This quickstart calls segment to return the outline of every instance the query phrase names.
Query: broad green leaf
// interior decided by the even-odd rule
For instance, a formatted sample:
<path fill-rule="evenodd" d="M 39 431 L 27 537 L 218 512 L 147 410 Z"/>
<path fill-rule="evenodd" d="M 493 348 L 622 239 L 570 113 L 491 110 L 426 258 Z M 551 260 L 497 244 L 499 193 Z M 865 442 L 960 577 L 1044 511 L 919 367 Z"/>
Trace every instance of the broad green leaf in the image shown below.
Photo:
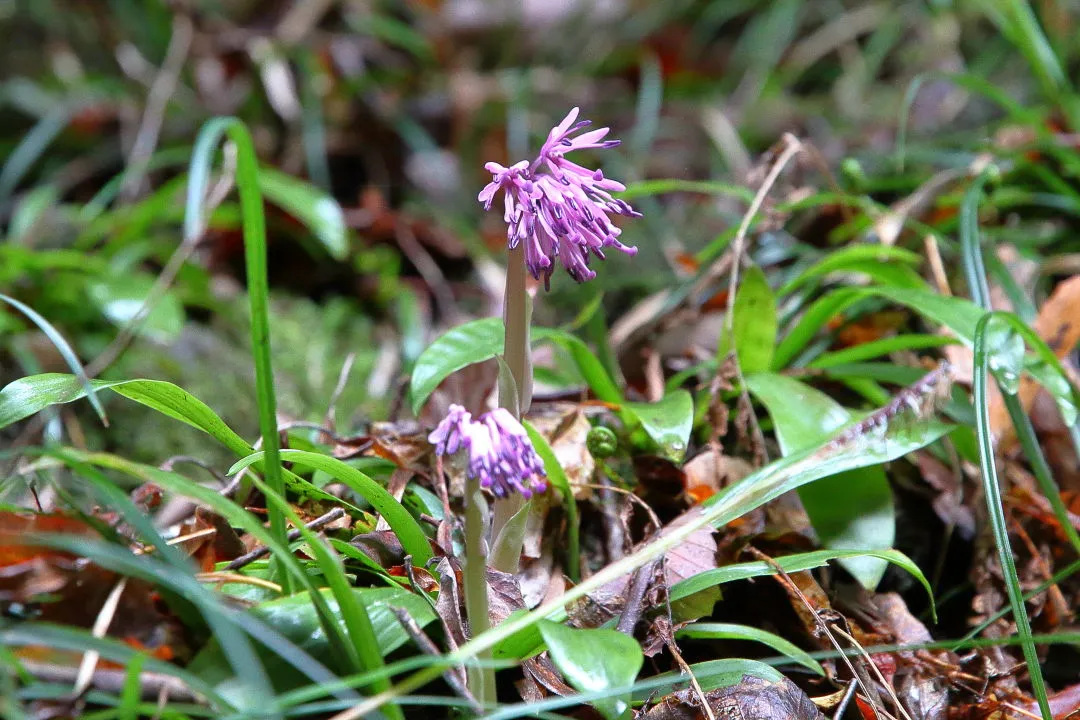
<path fill-rule="evenodd" d="M 347 259 L 349 251 L 348 230 L 343 211 L 337 201 L 322 190 L 308 183 L 267 167 L 259 167 L 258 184 L 266 199 L 282 208 L 308 227 L 332 257 L 338 260 Z"/>
<path fill-rule="evenodd" d="M 504 324 L 500 318 L 484 318 L 462 324 L 439 337 L 420 354 L 413 368 L 410 384 L 410 399 L 413 412 L 418 414 L 428 398 L 441 382 L 455 372 L 475 363 L 482 362 L 504 354 Z M 549 328 L 532 328 L 532 344 L 543 341 L 553 342 L 568 351 L 583 378 L 600 400 L 616 404 L 621 402 L 622 396 L 617 386 L 598 359 L 580 339 L 566 332 Z"/>
<path fill-rule="evenodd" d="M 90 381 L 94 389 L 109 389 L 155 410 L 206 432 L 238 455 L 245 456 L 252 452 L 250 446 L 232 430 L 204 403 L 172 383 L 142 379 L 123 381 Z M 30 416 L 51 405 L 73 402 L 85 396 L 85 390 L 74 376 L 60 373 L 47 373 L 22 378 L 11 382 L 0 391 L 0 428 Z"/>
<path fill-rule="evenodd" d="M 798 492 L 811 523 L 822 545 L 827 548 L 861 550 L 890 548 L 895 540 L 895 514 L 891 489 L 882 467 L 866 467 L 837 474 L 799 488 Z M 821 392 L 797 380 L 776 374 L 762 373 L 746 377 L 747 387 L 768 409 L 781 450 L 786 455 L 820 444 L 839 429 L 855 419 L 850 412 Z M 872 556 L 841 559 L 841 563 L 865 588 L 874 589 L 884 573 L 888 563 Z"/>
<path fill-rule="evenodd" d="M 766 407 L 773 421 L 775 433 L 782 453 L 787 455 L 819 444 L 853 420 L 852 413 L 823 393 L 795 379 L 772 373 L 759 373 L 746 376 L 747 389 Z"/>
<path fill-rule="evenodd" d="M 108 425 L 108 421 L 102 404 L 94 391 L 94 386 L 86 375 L 78 356 L 58 330 L 42 316 L 30 307 L 18 300 L 6 295 L 0 294 L 0 299 L 18 310 L 37 325 L 57 350 L 72 370 L 75 376 L 65 376 L 77 380 L 77 385 L 83 390 L 103 424 Z M 4 427 L 37 412 L 37 409 L 20 416 L 16 408 L 20 405 L 33 402 L 33 389 L 28 389 L 13 393 L 16 397 L 12 401 L 13 405 L 12 409 L 5 409 L 4 394 L 7 388 L 0 392 L 0 428 Z M 11 419 L 7 419 L 7 413 L 14 413 Z"/>
<path fill-rule="evenodd" d="M 889 549 L 885 550 L 821 550 L 774 558 L 775 562 L 787 573 L 803 571 L 825 566 L 829 561 L 866 555 L 880 558 L 905 570 L 918 580 L 932 601 L 932 590 L 928 581 L 915 563 L 900 551 Z M 734 581 L 777 574 L 776 568 L 764 561 L 752 561 L 711 569 L 677 583 L 670 588 L 671 600 L 675 601 L 710 587 Z"/>
<path fill-rule="evenodd" d="M 421 628 L 435 620 L 435 613 L 424 599 L 403 588 L 381 587 L 377 588 L 354 588 L 353 592 L 371 619 L 380 653 L 385 656 L 407 643 L 410 638 L 391 608 L 405 609 Z M 316 658 L 326 661 L 330 658 L 330 646 L 317 614 L 309 590 L 256 605 L 248 611 L 252 615 Z M 214 644 L 201 653 L 190 669 L 203 678 L 214 682 L 221 679 L 222 661 L 220 651 Z M 337 600 L 327 587 L 319 591 L 332 616 L 339 625 L 343 620 Z M 276 657 L 271 653 L 264 653 L 264 660 L 270 672 L 274 674 Z"/>
<path fill-rule="evenodd" d="M 583 693 L 598 692 L 632 685 L 645 661 L 642 652 L 635 638 L 616 630 L 600 629 L 577 629 L 549 621 L 540 621 L 539 628 L 553 662 L 574 688 Z M 594 707 L 609 720 L 630 716 L 630 692 L 623 695 L 598 699 L 593 702 Z"/>
<path fill-rule="evenodd" d="M 285 449 L 281 451 L 282 461 L 294 463 L 326 472 L 368 501 L 385 519 L 394 531 L 406 552 L 413 556 L 413 562 L 422 567 L 432 556 L 429 542 L 415 519 L 387 490 L 363 473 L 340 460 L 326 455 L 300 450 Z M 263 453 L 256 452 L 240 460 L 229 470 L 230 475 L 263 459 Z"/>
<path fill-rule="evenodd" d="M 717 355 L 721 358 L 726 357 L 732 346 L 732 336 L 740 368 L 745 374 L 763 371 L 770 369 L 777 334 L 777 316 L 776 301 L 763 270 L 757 266 L 752 266 L 747 271 L 737 290 L 733 306 L 732 331 L 731 336 L 725 331 L 721 336 Z"/>
<path fill-rule="evenodd" d="M 663 455 L 675 462 L 681 462 L 686 451 L 693 423 L 693 401 L 691 395 L 686 390 L 677 390 L 668 394 L 657 403 L 642 403 L 632 402 L 624 403 L 622 407 L 632 413 L 641 423 L 645 431 L 659 446 Z"/>
<path fill-rule="evenodd" d="M 696 639 L 725 639 L 746 640 L 762 643 L 818 674 L 824 676 L 825 672 L 821 665 L 803 650 L 776 634 L 753 627 L 739 624 L 698 622 L 689 624 L 677 632 L 677 637 Z"/>
<path fill-rule="evenodd" d="M 419 356 L 413 369 L 410 384 L 410 396 L 413 412 L 418 414 L 425 401 L 441 382 L 453 373 L 469 365 L 486 360 L 503 353 L 504 339 L 504 325 L 500 318 L 485 318 L 465 323 L 445 333 L 429 345 Z"/>
<path fill-rule="evenodd" d="M 108 320 L 119 327 L 126 327 L 136 318 L 155 284 L 155 279 L 149 275 L 140 273 L 98 278 L 86 287 L 91 300 Z M 184 308 L 178 299 L 173 293 L 165 292 L 156 298 L 148 311 L 134 329 L 137 334 L 160 342 L 170 342 L 178 337 L 183 328 L 185 320 Z"/>

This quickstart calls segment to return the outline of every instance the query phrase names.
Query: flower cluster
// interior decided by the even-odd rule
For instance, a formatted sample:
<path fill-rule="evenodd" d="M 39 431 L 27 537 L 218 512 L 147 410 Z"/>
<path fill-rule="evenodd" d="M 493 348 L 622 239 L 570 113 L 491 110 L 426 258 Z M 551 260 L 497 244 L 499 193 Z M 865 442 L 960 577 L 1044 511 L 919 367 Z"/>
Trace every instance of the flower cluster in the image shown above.
<path fill-rule="evenodd" d="M 526 266 L 535 279 L 543 278 L 548 288 L 557 258 L 575 281 L 582 282 L 594 278 L 596 273 L 589 268 L 590 253 L 604 260 L 604 248 L 613 247 L 630 255 L 636 254 L 636 248 L 627 246 L 618 240 L 621 230 L 612 223 L 609 214 L 636 217 L 642 216 L 626 202 L 612 197 L 610 193 L 625 190 L 621 183 L 604 177 L 601 170 L 591 170 L 565 159 L 566 152 L 585 149 L 605 149 L 618 146 L 619 140 L 603 140 L 610 129 L 601 128 L 570 137 L 590 124 L 588 120 L 576 121 L 579 110 L 575 106 L 558 126 L 552 129 L 538 156 L 532 163 L 523 160 L 507 168 L 492 161 L 484 166 L 494 177 L 477 198 L 489 210 L 499 190 L 504 192 L 504 212 L 509 247 L 514 248 L 523 242 Z"/>
<path fill-rule="evenodd" d="M 498 408 L 482 415 L 476 422 L 462 406 L 452 404 L 447 415 L 429 436 L 429 441 L 434 444 L 438 455 L 452 454 L 462 449 L 468 450 L 468 474 L 470 478 L 479 479 L 481 487 L 488 489 L 496 496 L 502 498 L 516 492 L 527 498 L 546 490 L 545 470 L 523 426 L 506 409 Z"/>

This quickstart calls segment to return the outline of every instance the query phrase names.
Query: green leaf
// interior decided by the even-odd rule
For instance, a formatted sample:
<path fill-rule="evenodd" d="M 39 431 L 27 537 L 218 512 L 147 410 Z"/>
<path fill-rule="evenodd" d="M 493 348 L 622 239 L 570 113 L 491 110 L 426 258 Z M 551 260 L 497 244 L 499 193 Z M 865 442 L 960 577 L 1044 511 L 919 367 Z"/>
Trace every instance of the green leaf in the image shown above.
<path fill-rule="evenodd" d="M 246 276 L 250 320 L 251 353 L 255 371 L 255 385 L 261 441 L 267 460 L 263 468 L 269 488 L 283 497 L 287 488 L 279 457 L 280 440 L 278 432 L 269 317 L 269 291 L 267 269 L 267 244 L 263 197 L 259 187 L 258 163 L 252 137 L 243 122 L 236 118 L 218 117 L 207 121 L 200 130 L 191 156 L 184 216 L 184 235 L 185 239 L 199 237 L 205 225 L 203 212 L 208 190 L 212 163 L 221 140 L 227 136 L 235 153 L 235 181 L 240 200 Z M 282 541 L 286 536 L 285 522 L 281 512 L 271 506 L 268 513 L 272 532 Z M 280 580 L 286 593 L 291 592 L 291 582 L 287 573 L 281 572 Z"/>
<path fill-rule="evenodd" d="M 615 630 L 601 629 L 576 629 L 549 621 L 540 621 L 539 627 L 553 662 L 570 684 L 580 692 L 600 692 L 632 685 L 643 665 L 644 657 L 638 643 L 630 636 Z M 630 692 L 594 701 L 594 707 L 609 720 L 615 720 L 629 715 Z"/>
<path fill-rule="evenodd" d="M 905 570 L 918 580 L 932 601 L 932 590 L 928 581 L 915 563 L 899 550 L 821 550 L 775 558 L 775 562 L 787 573 L 803 571 L 825 566 L 829 561 L 862 556 L 870 556 L 883 559 Z M 670 588 L 671 600 L 675 601 L 714 586 L 740 580 L 776 574 L 775 568 L 764 560 L 735 564 L 707 570 L 677 583 Z"/>
<path fill-rule="evenodd" d="M 980 454 L 980 469 L 985 501 L 1007 593 L 1017 628 L 1016 633 L 1021 639 L 1023 654 L 1030 672 L 1030 680 L 1044 718 L 1051 718 L 1046 697 L 1046 688 L 1036 647 L 1032 637 L 1032 630 L 1009 537 L 1009 525 L 1005 514 L 996 462 L 996 455 L 990 422 L 990 402 L 988 394 L 991 354 L 988 344 L 992 324 L 1003 316 L 989 312 L 978 322 L 974 355 L 973 397 L 976 410 L 976 428 Z M 1027 419 L 1021 408 L 1019 415 Z M 1039 459 L 1032 457 L 1034 463 Z"/>
<path fill-rule="evenodd" d="M 347 259 L 349 252 L 348 230 L 343 211 L 335 199 L 320 189 L 308 183 L 264 166 L 259 168 L 258 177 L 259 188 L 268 200 L 282 208 L 310 229 L 330 255 L 337 260 Z"/>
<path fill-rule="evenodd" d="M 914 289 L 878 286 L 864 288 L 845 287 L 828 293 L 812 303 L 796 324 L 780 342 L 776 349 L 772 366 L 774 370 L 782 369 L 792 362 L 822 327 L 835 316 L 862 300 L 873 297 L 880 297 L 910 308 L 930 321 L 950 328 L 965 345 L 972 346 L 975 327 L 983 311 L 976 305 L 960 298 L 944 296 L 933 292 Z"/>
<path fill-rule="evenodd" d="M 821 369 L 852 363 L 856 363 L 901 351 L 926 349 L 958 344 L 958 340 L 949 336 L 914 333 L 905 334 L 877 339 L 839 350 L 822 353 L 806 366 Z"/>
<path fill-rule="evenodd" d="M 758 678 L 773 683 L 783 682 L 784 676 L 774 668 L 759 661 L 737 658 L 732 658 L 695 663 L 689 666 L 702 691 L 706 692 L 737 685 L 747 676 Z M 686 673 L 671 671 L 659 675 L 647 681 L 646 689 L 634 691 L 634 702 L 643 702 L 653 697 L 689 687 L 689 680 Z"/>
<path fill-rule="evenodd" d="M 87 376 L 77 355 L 58 330 L 42 316 L 24 303 L 6 295 L 0 294 L 0 300 L 7 303 L 24 314 L 42 331 L 64 359 L 75 375 L 66 377 L 77 378 L 77 383 L 89 400 L 92 406 L 104 425 L 108 426 L 108 421 L 103 406 L 94 391 L 93 385 Z M 33 406 L 37 399 L 33 388 L 21 386 L 13 390 L 9 407 L 5 401 L 4 394 L 7 388 L 0 392 L 0 429 L 39 411 L 33 410 L 21 415 L 21 406 Z"/>
<path fill-rule="evenodd" d="M 771 364 L 777 333 L 777 316 L 776 301 L 763 270 L 757 266 L 752 266 L 747 271 L 737 291 L 733 306 L 732 333 L 740 368 L 745 374 L 768 370 Z M 717 354 L 719 358 L 727 357 L 733 343 L 730 335 L 725 331 L 721 336 Z"/>
<path fill-rule="evenodd" d="M 353 594 L 366 610 L 374 628 L 379 652 L 384 657 L 408 642 L 410 638 L 392 611 L 394 607 L 406 610 L 421 628 L 435 620 L 435 613 L 424 599 L 403 588 L 385 587 L 381 588 L 353 588 Z M 315 608 L 310 591 L 303 591 L 292 595 L 265 602 L 251 608 L 248 612 L 313 656 L 324 661 L 331 657 L 331 649 Z M 223 660 L 217 647 L 212 646 L 199 656 L 192 669 L 201 677 L 214 681 L 218 678 Z M 333 619 L 340 625 L 344 622 L 337 600 L 328 587 L 318 590 Z M 268 671 L 273 674 L 279 662 L 273 654 L 264 651 L 263 655 Z"/>
<path fill-rule="evenodd" d="M 150 275 L 139 273 L 100 278 L 86 286 L 90 299 L 108 320 L 119 327 L 126 327 L 138 316 L 155 283 L 155 279 Z M 176 295 L 166 292 L 156 298 L 148 311 L 133 329 L 139 335 L 161 342 L 170 342 L 178 337 L 184 326 L 185 312 Z"/>
<path fill-rule="evenodd" d="M 300 450 L 285 449 L 280 452 L 282 460 L 296 463 L 303 466 L 324 471 L 368 501 L 386 520 L 397 536 L 404 550 L 413 557 L 413 562 L 422 567 L 432 556 L 430 544 L 415 518 L 386 489 L 363 473 L 340 460 L 326 455 Z M 236 463 L 229 471 L 230 475 L 263 459 L 263 453 L 256 451 Z"/>
<path fill-rule="evenodd" d="M 599 359 L 582 340 L 569 333 L 554 328 L 535 328 L 533 332 L 534 341 L 550 341 L 567 351 L 585 382 L 599 400 L 614 404 L 622 403 L 622 393 Z"/>
<path fill-rule="evenodd" d="M 469 365 L 486 360 L 503 353 L 504 337 L 504 325 L 500 318 L 485 318 L 465 323 L 440 336 L 420 354 L 413 369 L 410 385 L 410 396 L 413 412 L 417 415 L 427 399 L 440 383 L 453 373 Z"/>
<path fill-rule="evenodd" d="M 677 637 L 697 639 L 725 639 L 746 640 L 764 644 L 823 677 L 825 673 L 821 665 L 803 650 L 778 635 L 750 626 L 726 623 L 698 623 L 689 624 L 677 632 Z"/>
<path fill-rule="evenodd" d="M 488 565 L 503 572 L 517 573 L 519 568 L 521 551 L 531 507 L 531 502 L 525 502 L 521 507 L 503 526 L 498 535 L 492 543 L 489 555 Z"/>
<path fill-rule="evenodd" d="M 210 434 L 239 456 L 250 455 L 251 447 L 233 431 L 204 403 L 172 383 L 142 379 L 123 381 L 107 381 L 95 380 L 90 383 L 94 389 L 109 389 L 164 414 Z M 12 382 L 0 390 L 0 428 L 34 414 L 48 406 L 72 402 L 85 396 L 86 392 L 75 376 L 58 373 L 47 373 L 22 378 Z"/>
<path fill-rule="evenodd" d="M 910 267 L 918 265 L 922 258 L 919 254 L 894 246 L 856 244 L 832 252 L 823 259 L 805 270 L 787 283 L 776 294 L 780 296 L 785 296 L 812 280 L 836 272 L 858 273 L 867 275 L 887 285 L 917 288 L 926 288 L 926 282 Z"/>
<path fill-rule="evenodd" d="M 624 403 L 622 407 L 632 413 L 641 423 L 645 431 L 659 446 L 663 455 L 675 462 L 680 462 L 685 454 L 693 424 L 693 401 L 691 395 L 686 390 L 677 390 L 668 394 L 657 403 L 640 403 L 632 402 Z"/>
<path fill-rule="evenodd" d="M 441 382 L 455 372 L 473 364 L 494 358 L 504 353 L 504 324 L 500 318 L 484 318 L 465 323 L 443 334 L 421 353 L 414 366 L 410 383 L 410 399 L 413 412 L 418 414 L 424 403 Z M 553 342 L 567 351 L 583 378 L 599 399 L 616 405 L 622 401 L 622 394 L 599 360 L 583 341 L 568 333 L 554 328 L 532 328 L 532 344 L 543 341 Z"/>
<path fill-rule="evenodd" d="M 247 457 L 256 451 L 249 444 L 229 427 L 211 408 L 194 396 L 174 384 L 155 380 L 138 379 L 119 381 L 92 380 L 89 385 L 97 390 L 109 389 L 125 397 L 209 434 L 239 457 Z M 0 429 L 52 405 L 72 402 L 85 396 L 85 391 L 74 376 L 60 373 L 48 373 L 21 378 L 0 389 Z M 284 481 L 287 489 L 302 496 L 342 505 L 351 511 L 359 514 L 359 509 L 314 486 L 291 472 L 284 472 Z"/>
<path fill-rule="evenodd" d="M 1000 321 L 998 316 L 993 316 L 987 324 L 987 347 L 992 348 L 988 361 L 989 369 L 1004 392 L 1015 395 L 1019 389 L 1021 376 L 1025 365 L 1025 344 L 1020 334 L 1014 331 L 1009 323 Z"/>
<path fill-rule="evenodd" d="M 826 548 L 863 550 L 890 548 L 895 540 L 895 514 L 891 489 L 883 469 L 879 467 L 866 467 L 837 474 L 798 488 L 800 498 L 821 544 Z M 815 446 L 855 419 L 850 412 L 821 392 L 797 380 L 776 374 L 762 373 L 746 377 L 747 387 L 767 408 L 773 421 L 777 438 L 784 455 Z M 887 562 L 870 556 L 841 559 L 841 563 L 865 588 L 874 589 L 886 570 Z"/>

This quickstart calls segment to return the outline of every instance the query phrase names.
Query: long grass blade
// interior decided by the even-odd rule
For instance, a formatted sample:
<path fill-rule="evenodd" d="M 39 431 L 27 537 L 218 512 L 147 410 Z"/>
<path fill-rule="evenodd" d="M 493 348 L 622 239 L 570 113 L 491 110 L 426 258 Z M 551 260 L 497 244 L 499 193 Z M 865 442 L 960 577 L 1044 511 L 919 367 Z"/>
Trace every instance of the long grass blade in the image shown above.
<path fill-rule="evenodd" d="M 206 123 L 198 136 L 191 160 L 185 216 L 185 237 L 197 236 L 203 223 L 202 208 L 208 187 L 214 154 L 222 138 L 227 135 L 236 149 L 236 182 L 240 197 L 251 322 L 252 352 L 255 368 L 260 430 L 266 460 L 263 469 L 269 487 L 280 496 L 286 496 L 279 454 L 280 447 L 276 416 L 276 401 L 273 379 L 270 341 L 266 239 L 264 208 L 258 180 L 258 164 L 251 136 L 244 124 L 236 118 L 216 118 Z M 287 537 L 285 518 L 279 509 L 271 507 L 268 511 L 272 533 L 281 541 Z M 291 592 L 291 580 L 280 559 L 275 557 L 276 576 L 287 594 Z"/>
<path fill-rule="evenodd" d="M 1047 691 L 1035 645 L 1011 546 L 997 472 L 995 451 L 990 423 L 989 396 L 990 350 L 988 340 L 991 323 L 999 314 L 992 312 L 988 281 L 982 259 L 978 223 L 978 206 L 983 186 L 990 173 L 990 168 L 981 173 L 966 193 L 961 206 L 961 247 L 965 273 L 972 299 L 986 312 L 976 325 L 974 341 L 974 403 L 976 414 L 976 430 L 984 495 L 1006 588 L 1028 670 L 1033 693 L 1037 699 L 1043 720 L 1052 720 Z M 999 382 L 998 386 L 1007 403 L 1017 403 L 1016 396 Z M 1017 411 L 1022 414 L 1018 406 L 1010 409 L 1010 415 Z"/>

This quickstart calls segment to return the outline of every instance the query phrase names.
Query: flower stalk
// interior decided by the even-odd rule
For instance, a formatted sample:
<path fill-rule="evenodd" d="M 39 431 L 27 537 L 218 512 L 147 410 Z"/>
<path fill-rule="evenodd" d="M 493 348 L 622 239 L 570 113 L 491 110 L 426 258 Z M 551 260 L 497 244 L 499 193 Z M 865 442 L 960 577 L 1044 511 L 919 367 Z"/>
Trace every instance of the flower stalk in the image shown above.
<path fill-rule="evenodd" d="M 519 244 L 509 250 L 504 297 L 504 359 L 510 374 L 499 374 L 499 405 L 512 414 L 518 421 L 528 411 L 531 401 L 533 383 L 530 342 L 531 304 L 527 288 L 525 254 L 523 245 Z M 491 537 L 497 538 L 510 519 L 523 507 L 526 501 L 521 495 L 514 494 L 504 498 L 497 499 L 494 504 Z M 515 553 L 511 547 L 503 557 L 514 557 L 511 565 L 495 568 L 503 572 L 516 572 L 521 548 L 519 543 Z"/>
<path fill-rule="evenodd" d="M 478 637 L 490 628 L 488 593 L 486 574 L 486 545 L 485 540 L 487 504 L 483 496 L 479 479 L 470 476 L 466 478 L 465 497 L 465 557 L 463 571 L 463 583 L 465 606 L 470 638 Z M 467 669 L 467 678 L 470 691 L 484 709 L 490 706 L 496 701 L 495 669 L 481 665 L 470 665 Z M 491 651 L 487 650 L 477 655 L 481 662 L 491 658 Z"/>
<path fill-rule="evenodd" d="M 508 259 L 504 303 L 504 355 L 500 358 L 499 407 L 474 420 L 464 408 L 454 404 L 429 438 L 439 456 L 467 450 L 468 462 L 465 496 L 465 554 L 463 582 L 470 636 L 475 639 L 490 627 L 487 578 L 488 507 L 482 491 L 489 490 L 496 498 L 490 537 L 498 539 L 499 547 L 494 555 L 500 571 L 516 573 L 523 539 L 519 533 L 501 533 L 534 493 L 546 491 L 545 468 L 520 420 L 531 404 L 533 382 L 530 346 L 531 302 L 526 274 L 543 281 L 546 289 L 559 263 L 577 283 L 590 280 L 597 274 L 588 266 L 593 257 L 604 259 L 606 248 L 614 248 L 632 256 L 637 250 L 618 241 L 621 230 L 612 223 L 610 215 L 641 216 L 629 204 L 610 195 L 626 188 L 622 184 L 564 158 L 570 151 L 614 148 L 620 141 L 605 139 L 608 127 L 580 133 L 590 121 L 577 121 L 578 109 L 574 108 L 550 133 L 534 161 L 522 161 L 507 167 L 491 161 L 484 166 L 493 176 L 477 198 L 489 210 L 497 194 L 502 193 L 507 231 Z M 476 665 L 468 667 L 470 690 L 484 708 L 495 702 L 494 670 Z M 481 662 L 491 655 L 487 648 L 476 655 Z"/>

